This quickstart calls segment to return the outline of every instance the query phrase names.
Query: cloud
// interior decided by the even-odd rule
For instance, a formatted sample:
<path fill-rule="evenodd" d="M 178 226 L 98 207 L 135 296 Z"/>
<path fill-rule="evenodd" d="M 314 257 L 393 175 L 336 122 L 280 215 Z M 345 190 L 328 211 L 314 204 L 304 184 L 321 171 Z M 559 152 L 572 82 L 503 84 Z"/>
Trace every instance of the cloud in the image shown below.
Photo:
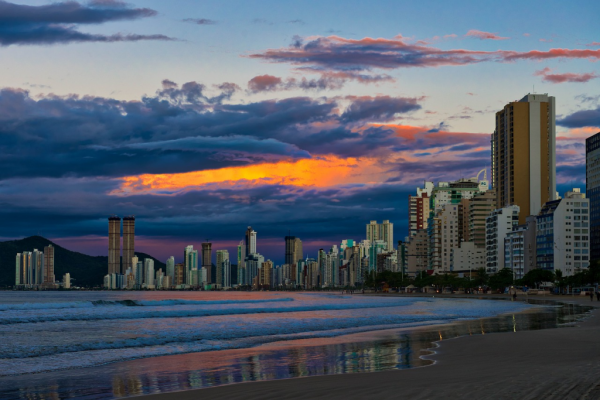
<path fill-rule="evenodd" d="M 482 40 L 504 40 L 511 39 L 508 37 L 501 37 L 494 33 L 487 32 L 476 30 L 470 30 L 464 35 L 467 37 L 471 37 L 476 38 Z"/>
<path fill-rule="evenodd" d="M 395 80 L 390 76 L 385 74 L 372 75 L 349 72 L 341 72 L 337 71 L 333 72 L 321 71 L 317 71 L 321 77 L 309 79 L 305 77 L 299 78 L 290 77 L 286 79 L 266 74 L 254 77 L 248 83 L 248 90 L 253 93 L 269 91 L 302 90 L 334 90 L 341 89 L 348 81 L 356 81 L 367 84 L 371 83 L 392 82 Z M 316 72 L 314 71 L 308 70 L 308 72 Z"/>
<path fill-rule="evenodd" d="M 569 128 L 596 127 L 600 128 L 600 107 L 594 109 L 577 111 L 563 118 L 556 121 L 556 124 L 562 126 Z"/>
<path fill-rule="evenodd" d="M 0 145 L 7 156 L 0 158 L 0 180 L 12 177 L 115 177 L 147 173 L 173 173 L 313 157 L 328 154 L 343 156 L 367 155 L 383 150 L 377 146 L 398 145 L 388 129 L 375 127 L 370 124 L 389 121 L 421 108 L 420 99 L 384 96 L 345 97 L 312 99 L 304 97 L 262 101 L 243 104 L 234 102 L 232 97 L 241 89 L 232 83 L 208 86 L 194 81 L 181 84 L 165 79 L 157 92 L 138 101 L 123 101 L 110 98 L 50 95 L 33 98 L 28 91 L 19 89 L 0 89 Z M 325 142 L 332 144 L 327 149 L 320 146 Z M 47 156 L 32 157 L 40 152 Z"/>
<path fill-rule="evenodd" d="M 373 69 L 392 69 L 416 67 L 433 67 L 469 65 L 484 62 L 512 62 L 522 60 L 575 59 L 588 59 L 596 62 L 600 57 L 600 50 L 582 49 L 551 49 L 547 51 L 533 50 L 524 52 L 503 50 L 489 51 L 480 51 L 464 49 L 443 50 L 429 45 L 409 43 L 407 39 L 399 35 L 391 39 L 377 38 L 349 39 L 333 35 L 325 37 L 294 38 L 292 45 L 283 48 L 266 50 L 259 53 L 250 54 L 249 57 L 273 63 L 288 63 L 299 68 L 321 71 L 369 72 Z"/>
<path fill-rule="evenodd" d="M 354 122 L 366 120 L 373 121 L 389 121 L 395 119 L 398 115 L 422 109 L 415 98 L 395 98 L 388 96 L 378 96 L 374 97 L 366 96 L 359 97 L 351 96 L 346 98 L 353 101 L 350 105 L 342 114 L 340 119 L 344 122 Z"/>
<path fill-rule="evenodd" d="M 306 23 L 306 22 L 300 19 L 296 19 L 292 20 L 286 22 L 292 24 L 305 25 Z"/>
<path fill-rule="evenodd" d="M 547 67 L 543 69 L 535 72 L 534 75 L 543 77 L 543 81 L 553 83 L 560 83 L 571 82 L 584 83 L 594 79 L 599 78 L 597 74 L 593 72 L 589 73 L 574 73 L 552 74 L 550 68 Z"/>
<path fill-rule="evenodd" d="M 209 19 L 202 18 L 198 19 L 194 18 L 187 18 L 182 20 L 182 21 L 199 25 L 213 25 L 217 24 L 217 21 Z"/>
<path fill-rule="evenodd" d="M 270 21 L 263 18 L 254 18 L 251 22 L 255 24 L 273 25 L 273 22 Z"/>
<path fill-rule="evenodd" d="M 600 47 L 600 42 L 592 42 L 585 45 L 588 47 Z"/>
<path fill-rule="evenodd" d="M 32 6 L 10 3 L 4 0 L 0 0 L 0 46 L 21 45 L 45 45 L 76 42 L 113 42 L 151 40 L 173 40 L 165 35 L 114 34 L 110 35 L 92 34 L 81 32 L 77 29 L 78 25 L 89 24 L 100 24 L 113 21 L 133 20 L 155 16 L 157 11 L 147 8 L 132 8 L 122 2 L 113 0 L 93 1 L 85 5 L 72 1 L 62 2 L 39 6 Z"/>

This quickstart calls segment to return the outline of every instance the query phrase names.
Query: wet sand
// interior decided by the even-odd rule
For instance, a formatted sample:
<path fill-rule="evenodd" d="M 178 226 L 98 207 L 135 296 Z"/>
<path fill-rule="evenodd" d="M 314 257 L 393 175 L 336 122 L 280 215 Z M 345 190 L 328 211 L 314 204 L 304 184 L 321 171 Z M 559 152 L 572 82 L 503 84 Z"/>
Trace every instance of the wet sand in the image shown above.
<path fill-rule="evenodd" d="M 586 320 L 578 323 L 576 327 L 461 337 L 456 339 L 444 340 L 429 358 L 437 362 L 432 366 L 407 370 L 320 376 L 315 377 L 245 383 L 218 387 L 137 397 L 150 400 L 222 399 L 339 399 L 380 398 L 434 399 L 440 398 L 505 399 L 600 399 L 600 321 L 598 310 L 594 310 Z M 545 298 L 600 307 L 600 302 L 590 302 L 588 297 L 562 297 Z"/>

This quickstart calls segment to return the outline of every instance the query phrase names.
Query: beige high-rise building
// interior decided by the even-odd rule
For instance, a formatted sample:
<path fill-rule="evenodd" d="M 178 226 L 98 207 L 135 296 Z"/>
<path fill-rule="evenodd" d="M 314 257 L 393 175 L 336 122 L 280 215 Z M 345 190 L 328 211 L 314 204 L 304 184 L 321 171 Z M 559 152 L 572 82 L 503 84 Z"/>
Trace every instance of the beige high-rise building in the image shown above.
<path fill-rule="evenodd" d="M 132 260 L 135 253 L 134 247 L 135 247 L 135 216 L 128 216 L 123 218 L 123 254 L 122 269 L 122 273 L 125 274 L 128 268 L 133 268 Z"/>
<path fill-rule="evenodd" d="M 546 94 L 528 94 L 523 99 L 509 103 L 500 111 L 496 113 L 496 128 L 492 136 L 492 182 L 496 192 L 496 202 L 498 208 L 514 205 L 519 205 L 519 223 L 524 225 L 527 216 L 538 214 L 545 202 L 556 199 L 556 159 L 555 98 Z"/>
<path fill-rule="evenodd" d="M 370 221 L 370 223 L 366 225 L 366 239 L 371 243 L 375 243 L 376 240 L 380 240 L 386 242 L 386 249 L 390 251 L 395 249 L 395 244 L 393 240 L 393 224 L 388 220 L 383 220 L 382 224 L 378 224 L 377 221 Z"/>
<path fill-rule="evenodd" d="M 268 261 L 263 262 L 261 267 L 259 268 L 258 285 L 262 286 L 263 287 L 270 287 L 271 285 L 271 278 L 273 266 L 273 262 L 270 260 L 266 260 Z"/>
<path fill-rule="evenodd" d="M 53 284 L 55 283 L 54 260 L 55 251 L 54 246 L 50 245 L 44 247 L 44 273 L 43 282 Z"/>
<path fill-rule="evenodd" d="M 495 190 L 492 189 L 476 196 L 469 200 L 468 210 L 463 211 L 469 216 L 468 237 L 464 239 L 467 241 L 474 242 L 475 246 L 481 248 L 485 248 L 486 244 L 486 219 L 496 208 L 496 197 Z"/>
<path fill-rule="evenodd" d="M 117 274 L 121 273 L 120 261 L 121 247 L 120 249 L 121 237 L 121 218 L 116 216 L 112 216 L 108 218 L 109 226 L 109 231 L 108 258 L 108 274 Z"/>
<path fill-rule="evenodd" d="M 294 236 L 285 236 L 285 263 L 291 266 L 296 263 L 303 258 L 303 250 L 302 241 L 298 238 Z"/>

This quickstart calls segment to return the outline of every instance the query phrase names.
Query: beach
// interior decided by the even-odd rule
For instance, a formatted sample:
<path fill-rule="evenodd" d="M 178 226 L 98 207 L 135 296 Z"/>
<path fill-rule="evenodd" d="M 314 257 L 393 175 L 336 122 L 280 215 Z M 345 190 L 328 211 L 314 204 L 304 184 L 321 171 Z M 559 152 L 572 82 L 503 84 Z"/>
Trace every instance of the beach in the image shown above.
<path fill-rule="evenodd" d="M 432 354 L 426 357 L 436 362 L 430 366 L 404 370 L 334 375 L 244 383 L 203 389 L 136 397 L 149 400 L 224 399 L 304 399 L 325 398 L 329 399 L 386 398 L 429 399 L 439 398 L 506 399 L 600 399 L 600 319 L 595 308 L 586 319 L 578 322 L 572 327 L 553 329 L 475 335 L 440 341 Z M 545 297 L 548 299 L 581 304 L 598 308 L 600 303 L 596 301 L 591 302 L 587 296 L 574 297 Z"/>

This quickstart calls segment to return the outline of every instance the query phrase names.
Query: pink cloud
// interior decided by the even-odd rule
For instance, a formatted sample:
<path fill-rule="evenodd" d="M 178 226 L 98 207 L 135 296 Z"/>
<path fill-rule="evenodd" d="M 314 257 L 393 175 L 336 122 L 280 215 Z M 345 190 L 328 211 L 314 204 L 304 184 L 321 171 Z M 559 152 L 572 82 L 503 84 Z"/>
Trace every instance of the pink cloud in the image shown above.
<path fill-rule="evenodd" d="M 592 42 L 585 45 L 588 47 L 600 47 L 600 42 Z"/>
<path fill-rule="evenodd" d="M 248 86 L 250 90 L 255 92 L 275 90 L 282 82 L 281 78 L 274 76 L 265 74 L 263 75 L 257 76 L 253 78 L 248 82 Z"/>
<path fill-rule="evenodd" d="M 571 73 L 555 74 L 551 74 L 551 69 L 547 67 L 543 69 L 534 73 L 535 76 L 543 76 L 543 81 L 553 83 L 560 83 L 571 82 L 584 83 L 599 77 L 596 73 Z"/>
<path fill-rule="evenodd" d="M 553 42 L 553 39 L 549 39 L 541 38 L 538 40 L 541 42 Z"/>
<path fill-rule="evenodd" d="M 465 36 L 468 37 L 472 37 L 477 38 L 481 40 L 504 40 L 511 39 L 508 37 L 503 37 L 499 36 L 494 33 L 487 32 L 476 30 L 469 30 Z"/>
<path fill-rule="evenodd" d="M 523 52 L 510 50 L 480 51 L 465 49 L 443 50 L 430 45 L 410 43 L 400 35 L 390 39 L 378 38 L 349 39 L 334 35 L 326 37 L 311 37 L 306 40 L 297 37 L 291 46 L 277 49 L 272 49 L 249 55 L 249 57 L 276 63 L 289 63 L 301 69 L 316 72 L 336 71 L 355 74 L 359 71 L 369 71 L 374 68 L 389 69 L 416 67 L 431 67 L 467 65 L 485 62 L 510 62 L 518 60 L 541 60 L 561 58 L 581 59 L 586 58 L 592 61 L 600 60 L 600 49 L 551 49 L 546 51 L 532 50 Z"/>
<path fill-rule="evenodd" d="M 527 37 L 531 35 L 528 33 L 522 33 L 524 34 L 522 35 Z"/>

